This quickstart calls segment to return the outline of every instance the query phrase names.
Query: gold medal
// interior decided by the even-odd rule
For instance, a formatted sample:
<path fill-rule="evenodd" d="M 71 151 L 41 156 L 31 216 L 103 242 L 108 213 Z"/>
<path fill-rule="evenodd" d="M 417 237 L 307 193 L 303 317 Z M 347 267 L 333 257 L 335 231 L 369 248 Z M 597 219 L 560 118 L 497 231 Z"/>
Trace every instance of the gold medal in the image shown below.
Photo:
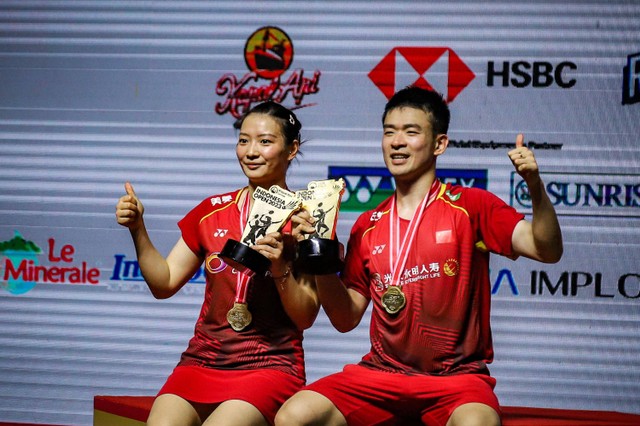
<path fill-rule="evenodd" d="M 227 315 L 227 319 L 230 325 L 234 330 L 238 332 L 243 330 L 250 324 L 252 320 L 252 316 L 247 307 L 247 304 L 243 303 L 238 303 L 236 302 L 232 308 L 228 311 Z"/>
<path fill-rule="evenodd" d="M 405 307 L 406 303 L 406 298 L 400 287 L 393 285 L 395 286 L 389 286 L 386 291 L 381 298 L 381 302 L 386 312 L 392 315 L 397 313 Z"/>

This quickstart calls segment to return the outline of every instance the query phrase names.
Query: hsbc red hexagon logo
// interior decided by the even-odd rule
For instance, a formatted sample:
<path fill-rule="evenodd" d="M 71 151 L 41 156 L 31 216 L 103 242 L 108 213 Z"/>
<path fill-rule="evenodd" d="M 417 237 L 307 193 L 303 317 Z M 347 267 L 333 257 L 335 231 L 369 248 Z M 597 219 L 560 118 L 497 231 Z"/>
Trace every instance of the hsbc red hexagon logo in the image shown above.
<path fill-rule="evenodd" d="M 409 85 L 414 85 L 437 91 L 443 94 L 447 102 L 452 102 L 455 98 L 476 76 L 473 72 L 452 49 L 445 47 L 395 47 L 370 71 L 369 77 L 388 99 L 397 91 Z"/>

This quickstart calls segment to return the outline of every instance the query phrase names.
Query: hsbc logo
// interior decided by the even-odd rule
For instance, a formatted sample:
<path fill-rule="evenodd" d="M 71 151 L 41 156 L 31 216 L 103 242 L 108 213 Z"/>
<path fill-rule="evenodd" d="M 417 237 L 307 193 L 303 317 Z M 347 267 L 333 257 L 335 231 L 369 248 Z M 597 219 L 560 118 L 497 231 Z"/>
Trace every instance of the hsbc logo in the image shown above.
<path fill-rule="evenodd" d="M 370 71 L 369 77 L 388 99 L 397 91 L 409 85 L 413 85 L 440 92 L 450 104 L 464 88 L 468 86 L 475 77 L 473 72 L 452 49 L 445 47 L 395 47 Z"/>
<path fill-rule="evenodd" d="M 487 87 L 494 87 L 494 79 L 501 79 L 502 88 L 511 86 L 518 88 L 522 88 L 530 86 L 534 88 L 546 88 L 556 84 L 559 88 L 567 89 L 575 86 L 576 82 L 575 78 L 568 77 L 564 74 L 567 70 L 576 71 L 578 66 L 574 63 L 569 61 L 563 61 L 558 64 L 554 64 L 544 61 L 536 61 L 532 63 L 525 61 L 519 61 L 511 63 L 503 61 L 501 66 L 493 61 L 489 61 L 487 72 Z"/>

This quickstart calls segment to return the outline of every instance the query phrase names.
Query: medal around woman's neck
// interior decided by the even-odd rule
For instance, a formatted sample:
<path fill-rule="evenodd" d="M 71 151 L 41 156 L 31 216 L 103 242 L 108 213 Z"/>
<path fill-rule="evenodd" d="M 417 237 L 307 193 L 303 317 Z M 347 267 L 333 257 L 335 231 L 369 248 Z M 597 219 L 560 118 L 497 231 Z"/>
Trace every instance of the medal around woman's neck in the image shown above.
<path fill-rule="evenodd" d="M 250 312 L 246 303 L 234 302 L 234 306 L 228 311 L 227 316 L 227 320 L 234 331 L 238 332 L 242 331 L 252 323 L 252 316 Z"/>
<path fill-rule="evenodd" d="M 286 190 L 274 184 L 267 190 L 259 187 L 253 192 L 254 204 L 246 219 L 241 241 L 228 239 L 219 256 L 228 264 L 237 270 L 248 275 L 258 274 L 262 275 L 268 271 L 271 261 L 263 255 L 251 248 L 259 239 L 272 232 L 280 231 L 292 215 L 300 206 L 301 202 L 295 193 Z"/>
<path fill-rule="evenodd" d="M 295 210 L 299 208 L 301 203 L 295 194 L 274 185 L 268 191 L 259 187 L 253 192 L 254 204 L 249 213 L 248 209 L 249 203 L 246 198 L 241 208 L 240 221 L 243 232 L 241 241 L 228 239 L 219 256 L 228 264 L 238 271 L 236 275 L 236 293 L 233 307 L 227 312 L 227 321 L 233 330 L 240 332 L 248 327 L 253 320 L 247 304 L 247 296 L 250 279 L 255 274 L 264 275 L 269 269 L 271 261 L 263 255 L 251 248 L 257 241 L 269 233 L 279 231 L 286 223 Z"/>
<path fill-rule="evenodd" d="M 301 272 L 315 275 L 336 273 L 343 268 L 343 254 L 340 249 L 340 244 L 335 238 L 338 215 L 341 199 L 345 186 L 344 180 L 341 178 L 336 180 L 331 179 L 319 181 L 313 181 L 309 183 L 306 190 L 301 190 L 296 192 L 297 197 L 302 201 L 302 207 L 306 209 L 315 220 L 314 224 L 316 229 L 313 234 L 306 235 L 304 240 L 299 242 L 296 263 L 296 268 Z"/>

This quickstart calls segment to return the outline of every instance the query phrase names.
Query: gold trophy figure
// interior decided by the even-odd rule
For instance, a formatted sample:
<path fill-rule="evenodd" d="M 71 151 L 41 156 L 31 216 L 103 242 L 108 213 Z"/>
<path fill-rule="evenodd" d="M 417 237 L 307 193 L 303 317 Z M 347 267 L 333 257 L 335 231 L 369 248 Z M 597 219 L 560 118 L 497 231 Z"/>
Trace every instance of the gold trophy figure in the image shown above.
<path fill-rule="evenodd" d="M 298 250 L 296 262 L 296 266 L 301 272 L 318 275 L 335 273 L 341 270 L 343 266 L 343 256 L 339 242 L 335 238 L 338 215 L 341 199 L 345 186 L 344 180 L 341 178 L 336 180 L 330 179 L 310 182 L 306 190 L 295 191 L 303 206 L 314 219 L 315 232 L 306 236 L 306 238 L 298 243 Z"/>

